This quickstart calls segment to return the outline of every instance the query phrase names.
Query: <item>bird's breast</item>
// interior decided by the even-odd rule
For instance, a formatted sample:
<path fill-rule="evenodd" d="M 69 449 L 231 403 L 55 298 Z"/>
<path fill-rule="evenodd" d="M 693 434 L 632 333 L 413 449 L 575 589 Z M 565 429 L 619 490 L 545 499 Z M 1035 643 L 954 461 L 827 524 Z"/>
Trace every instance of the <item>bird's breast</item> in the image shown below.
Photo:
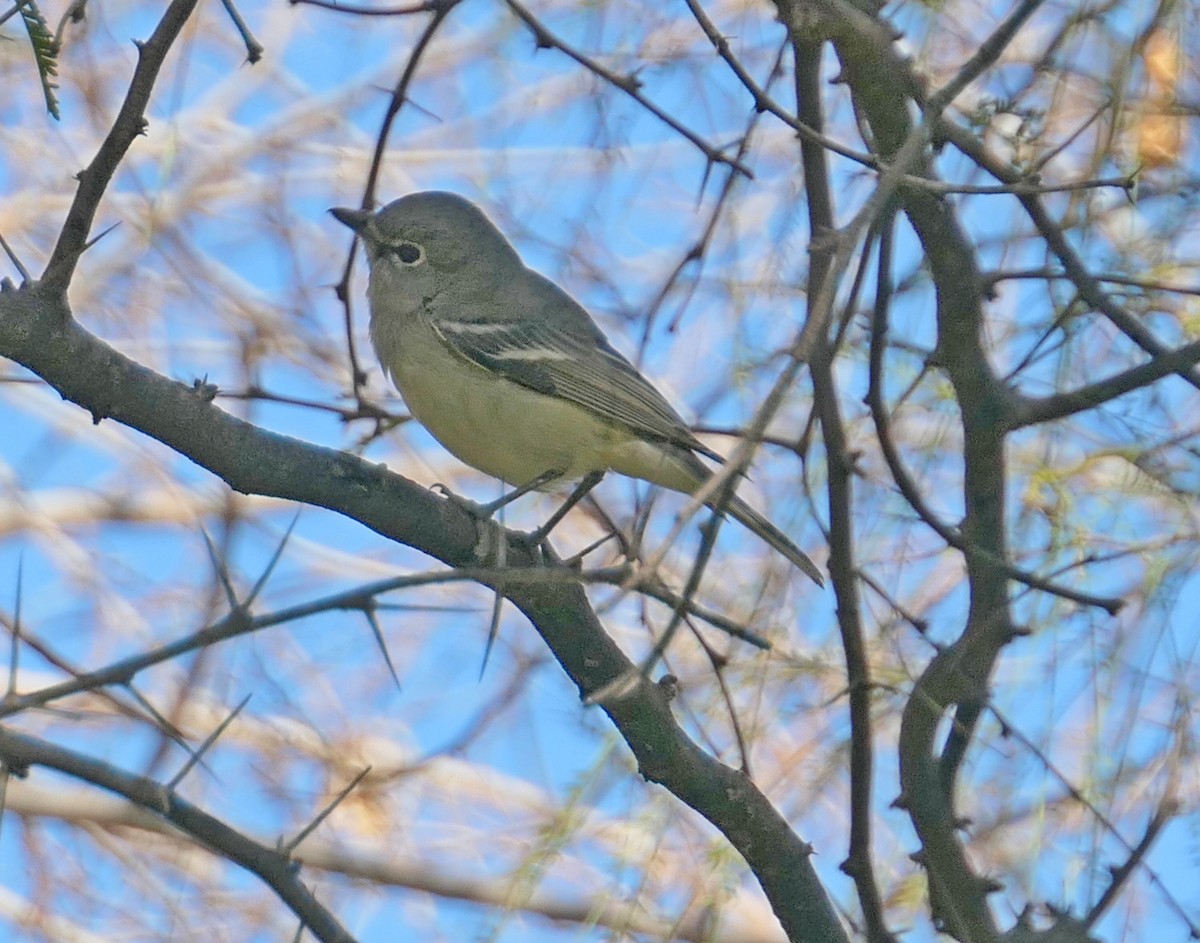
<path fill-rule="evenodd" d="M 372 321 L 371 336 L 380 358 L 412 414 L 443 446 L 466 464 L 518 487 L 552 470 L 571 481 L 593 470 L 608 470 L 611 454 L 629 438 L 629 433 L 614 428 L 578 405 L 528 389 L 510 381 L 451 352 L 420 316 Z"/>

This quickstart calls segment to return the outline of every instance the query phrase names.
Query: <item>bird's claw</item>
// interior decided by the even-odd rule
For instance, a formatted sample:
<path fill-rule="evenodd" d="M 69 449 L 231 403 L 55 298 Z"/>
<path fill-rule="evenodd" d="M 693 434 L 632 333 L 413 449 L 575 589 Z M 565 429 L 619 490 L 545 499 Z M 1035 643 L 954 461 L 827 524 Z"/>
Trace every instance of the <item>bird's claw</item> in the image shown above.
<path fill-rule="evenodd" d="M 457 494 L 447 486 L 441 483 L 434 483 L 430 489 L 443 497 L 465 513 L 479 521 L 484 522 L 490 521 L 497 509 L 491 504 L 481 504 Z"/>
<path fill-rule="evenodd" d="M 548 541 L 548 533 L 543 527 L 528 533 L 504 530 L 494 518 L 499 508 L 508 502 L 504 500 L 482 504 L 476 502 L 455 493 L 442 483 L 436 483 L 431 486 L 431 490 L 436 492 L 479 524 L 493 524 L 497 529 L 497 534 L 503 534 L 512 542 L 524 549 L 535 565 L 542 565 L 555 558 Z M 482 549 L 482 542 L 479 551 L 481 556 L 488 555 Z"/>

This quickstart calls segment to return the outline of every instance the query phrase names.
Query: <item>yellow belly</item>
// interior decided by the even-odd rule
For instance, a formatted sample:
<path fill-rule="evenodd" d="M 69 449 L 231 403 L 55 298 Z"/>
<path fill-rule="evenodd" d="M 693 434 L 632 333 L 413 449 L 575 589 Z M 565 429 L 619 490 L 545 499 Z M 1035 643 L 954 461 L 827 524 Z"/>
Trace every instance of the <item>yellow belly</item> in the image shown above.
<path fill-rule="evenodd" d="M 608 469 L 606 455 L 613 443 L 614 431 L 584 410 L 565 401 L 553 399 L 487 373 L 484 369 L 459 361 L 454 364 L 452 377 L 442 373 L 436 376 L 422 367 L 398 370 L 393 378 L 414 417 L 449 451 L 466 464 L 518 487 L 552 470 L 564 479 L 576 479 L 591 471 Z"/>
<path fill-rule="evenodd" d="M 413 416 L 450 452 L 468 465 L 518 487 L 552 470 L 568 481 L 595 470 L 608 470 L 608 453 L 631 436 L 613 428 L 579 406 L 526 389 L 455 355 L 418 319 L 403 325 L 388 324 L 386 331 L 373 324 L 373 338 L 378 353 Z"/>
<path fill-rule="evenodd" d="M 517 487 L 553 471 L 563 480 L 575 480 L 590 472 L 612 470 L 680 491 L 690 492 L 708 475 L 690 454 L 642 441 L 629 429 L 612 425 L 579 405 L 534 391 L 507 380 L 453 353 L 418 316 L 371 322 L 375 349 L 413 416 L 451 453 L 468 465 Z"/>

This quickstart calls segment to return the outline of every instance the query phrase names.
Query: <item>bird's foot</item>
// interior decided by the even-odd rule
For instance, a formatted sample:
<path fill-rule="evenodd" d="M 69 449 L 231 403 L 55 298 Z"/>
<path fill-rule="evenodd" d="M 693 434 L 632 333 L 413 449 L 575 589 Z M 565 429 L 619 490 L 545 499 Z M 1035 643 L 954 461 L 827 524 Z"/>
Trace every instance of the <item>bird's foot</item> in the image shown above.
<path fill-rule="evenodd" d="M 499 502 L 479 503 L 459 495 L 449 489 L 449 487 L 441 483 L 435 483 L 430 488 L 465 513 L 481 522 L 488 522 L 504 504 Z"/>
<path fill-rule="evenodd" d="M 475 551 L 481 560 L 494 556 L 488 547 L 495 550 L 501 566 L 515 562 L 505 548 L 494 545 L 496 540 L 519 547 L 535 565 L 543 565 L 550 560 L 557 560 L 546 539 L 548 532 L 544 527 L 528 533 L 504 529 L 494 518 L 500 510 L 525 491 L 521 489 L 520 494 L 509 493 L 492 502 L 478 503 L 455 493 L 442 483 L 435 483 L 431 488 L 480 525 L 480 542 Z"/>

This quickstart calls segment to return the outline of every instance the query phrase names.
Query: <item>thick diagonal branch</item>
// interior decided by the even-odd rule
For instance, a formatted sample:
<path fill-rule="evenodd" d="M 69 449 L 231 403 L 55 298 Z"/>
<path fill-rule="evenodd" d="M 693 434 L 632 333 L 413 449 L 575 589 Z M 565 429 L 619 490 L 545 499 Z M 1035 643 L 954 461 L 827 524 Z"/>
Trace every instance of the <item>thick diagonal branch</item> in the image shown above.
<path fill-rule="evenodd" d="M 354 456 L 262 430 L 222 411 L 201 391 L 162 376 L 130 360 L 75 323 L 60 294 L 33 286 L 0 292 L 0 354 L 25 366 L 99 421 L 109 417 L 154 438 L 221 478 L 237 491 L 290 499 L 340 512 L 387 537 L 416 548 L 452 566 L 478 566 L 481 535 L 474 517 L 404 478 Z M 844 943 L 846 937 L 809 860 L 811 852 L 751 780 L 704 752 L 676 723 L 666 699 L 652 683 L 644 682 L 628 695 L 603 705 L 636 756 L 643 776 L 664 786 L 716 826 L 740 852 L 759 881 L 790 939 L 807 943 Z M 502 581 L 503 591 L 530 619 L 583 696 L 635 670 L 631 662 L 603 629 L 581 586 L 573 583 Z M 484 538 L 509 540 L 506 557 L 510 565 L 532 565 L 528 549 L 518 537 L 491 525 Z"/>

